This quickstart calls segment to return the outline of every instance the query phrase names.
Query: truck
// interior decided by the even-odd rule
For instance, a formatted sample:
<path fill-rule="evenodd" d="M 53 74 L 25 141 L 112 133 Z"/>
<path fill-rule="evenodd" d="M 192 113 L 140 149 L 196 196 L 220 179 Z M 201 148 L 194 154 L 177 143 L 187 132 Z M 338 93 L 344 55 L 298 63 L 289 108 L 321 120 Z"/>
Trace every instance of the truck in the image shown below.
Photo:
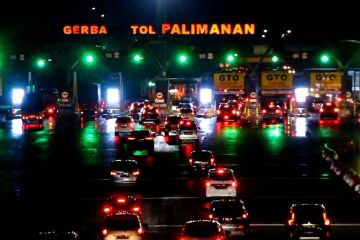
<path fill-rule="evenodd" d="M 83 83 L 78 85 L 78 99 L 80 114 L 81 119 L 86 119 L 93 120 L 98 118 L 100 114 L 101 104 L 101 84 L 95 83 Z"/>
<path fill-rule="evenodd" d="M 23 124 L 31 124 L 33 123 L 42 125 L 43 124 L 44 116 L 44 108 L 41 95 L 38 91 L 34 93 L 29 93 L 25 94 L 21 106 L 21 117 Z"/>

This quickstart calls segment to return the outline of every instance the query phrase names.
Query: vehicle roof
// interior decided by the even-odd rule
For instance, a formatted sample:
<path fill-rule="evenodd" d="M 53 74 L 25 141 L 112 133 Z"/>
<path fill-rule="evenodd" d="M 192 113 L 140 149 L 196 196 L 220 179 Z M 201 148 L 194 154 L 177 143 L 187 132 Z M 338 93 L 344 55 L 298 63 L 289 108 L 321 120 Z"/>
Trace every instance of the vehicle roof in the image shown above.
<path fill-rule="evenodd" d="M 208 220 L 204 219 L 206 220 L 190 220 L 185 223 L 185 225 L 192 225 L 204 223 L 205 224 L 210 224 L 208 223 L 213 224 L 220 225 L 220 223 L 216 220 Z"/>

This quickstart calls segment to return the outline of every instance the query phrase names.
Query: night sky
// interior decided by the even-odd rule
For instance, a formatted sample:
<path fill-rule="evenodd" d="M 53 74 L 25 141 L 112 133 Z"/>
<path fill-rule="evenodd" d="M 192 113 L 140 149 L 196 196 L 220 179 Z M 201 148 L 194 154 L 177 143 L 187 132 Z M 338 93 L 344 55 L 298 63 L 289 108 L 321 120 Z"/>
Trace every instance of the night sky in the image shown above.
<path fill-rule="evenodd" d="M 103 23 L 107 25 L 115 37 L 130 35 L 130 25 L 138 23 L 145 24 L 156 24 L 162 21 L 171 22 L 187 23 L 194 22 L 198 23 L 253 22 L 257 25 L 257 35 L 264 27 L 276 35 L 287 29 L 292 29 L 293 37 L 296 41 L 324 41 L 346 39 L 360 39 L 360 21 L 358 15 L 358 8 L 350 1 L 340 1 L 335 4 L 329 1 L 287 1 L 265 1 L 187 0 L 119 0 L 95 1 L 74 1 L 65 0 L 44 2 L 28 1 L 8 1 L 9 6 L 2 6 L 0 10 L 0 41 L 23 47 L 29 47 L 40 46 L 66 38 L 61 31 L 64 24 Z M 91 10 L 92 5 L 96 7 L 96 11 Z M 99 16 L 105 14 L 104 19 Z"/>

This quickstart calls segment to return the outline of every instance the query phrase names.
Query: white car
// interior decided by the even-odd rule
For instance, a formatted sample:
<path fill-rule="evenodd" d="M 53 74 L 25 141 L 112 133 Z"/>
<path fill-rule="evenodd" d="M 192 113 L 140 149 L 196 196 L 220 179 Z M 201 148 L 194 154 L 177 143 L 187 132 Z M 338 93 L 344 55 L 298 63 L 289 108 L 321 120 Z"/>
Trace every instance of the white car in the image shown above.
<path fill-rule="evenodd" d="M 197 145 L 200 141 L 200 137 L 198 132 L 198 128 L 193 120 L 182 120 L 180 121 L 179 134 L 179 140 L 180 144 L 182 143 L 191 142 L 195 142 Z"/>
<path fill-rule="evenodd" d="M 224 168 L 218 168 L 214 169 L 209 169 L 208 174 L 206 182 L 206 197 L 236 197 L 237 195 L 237 181 L 235 177 L 232 169 Z"/>
<path fill-rule="evenodd" d="M 110 174 L 112 181 L 116 184 L 135 184 L 137 181 L 140 174 L 140 172 L 137 161 L 133 159 L 128 159 L 124 160 L 118 159 L 120 160 L 114 160 L 111 165 L 110 170 Z"/>
<path fill-rule="evenodd" d="M 105 224 L 102 230 L 103 240 L 118 240 L 122 239 L 131 240 L 139 240 L 144 239 L 144 229 L 141 222 L 140 218 L 137 214 L 125 213 L 110 215 L 105 218 Z"/>
<path fill-rule="evenodd" d="M 119 118 L 118 116 L 115 122 L 115 136 L 122 134 L 130 134 L 135 128 L 135 123 L 132 117 L 130 116 L 120 116 Z"/>

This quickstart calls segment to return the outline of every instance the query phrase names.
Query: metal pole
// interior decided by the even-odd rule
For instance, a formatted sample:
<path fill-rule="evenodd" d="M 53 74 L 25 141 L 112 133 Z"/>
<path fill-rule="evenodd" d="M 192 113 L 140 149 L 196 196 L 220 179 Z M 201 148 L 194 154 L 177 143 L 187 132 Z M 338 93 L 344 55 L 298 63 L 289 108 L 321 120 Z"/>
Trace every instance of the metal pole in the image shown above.
<path fill-rule="evenodd" d="M 123 84 L 122 73 L 120 72 L 118 73 L 119 77 L 119 96 L 120 94 L 119 99 L 119 109 L 121 112 L 123 108 L 122 104 L 123 106 Z"/>
<path fill-rule="evenodd" d="M 28 73 L 28 80 L 27 93 L 31 93 L 32 78 L 32 73 L 30 70 Z"/>
<path fill-rule="evenodd" d="M 74 69 L 73 71 L 73 102 L 75 113 L 79 113 L 78 94 L 77 77 L 77 73 Z"/>

